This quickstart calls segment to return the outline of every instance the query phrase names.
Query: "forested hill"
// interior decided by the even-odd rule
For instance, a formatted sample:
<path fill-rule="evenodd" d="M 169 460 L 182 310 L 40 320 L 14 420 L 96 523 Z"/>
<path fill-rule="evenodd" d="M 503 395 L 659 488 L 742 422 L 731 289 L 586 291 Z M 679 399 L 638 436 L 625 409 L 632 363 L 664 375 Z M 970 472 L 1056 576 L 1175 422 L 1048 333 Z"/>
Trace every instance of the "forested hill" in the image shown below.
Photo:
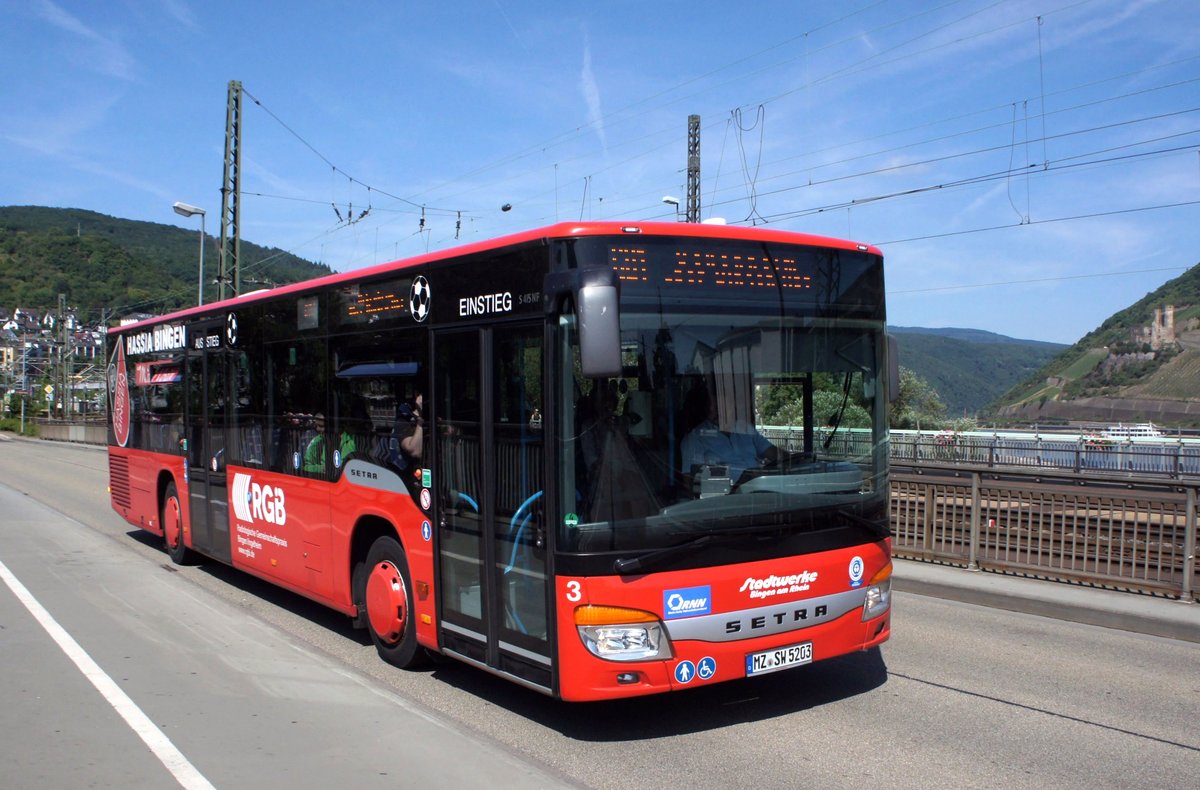
<path fill-rule="evenodd" d="M 188 229 L 172 225 L 115 218 L 87 210 L 23 206 L 0 207 L 0 307 L 10 311 L 18 307 L 38 311 L 55 308 L 59 293 L 66 294 L 68 306 L 85 322 L 99 321 L 102 310 L 117 316 L 137 311 L 161 313 L 196 303 L 200 228 Z M 331 273 L 330 269 L 274 248 L 267 248 L 241 240 L 241 274 L 243 290 L 299 281 Z M 217 298 L 215 281 L 218 270 L 218 229 L 208 234 L 205 252 L 206 302 Z"/>
<path fill-rule="evenodd" d="M 1017 339 L 981 330 L 957 328 L 935 329 L 891 326 L 888 331 L 897 338 L 901 366 L 910 369 L 930 384 L 946 406 L 946 416 L 951 418 L 975 414 L 1019 382 L 1025 380 L 1062 350 L 1064 345 L 1040 341 Z"/>

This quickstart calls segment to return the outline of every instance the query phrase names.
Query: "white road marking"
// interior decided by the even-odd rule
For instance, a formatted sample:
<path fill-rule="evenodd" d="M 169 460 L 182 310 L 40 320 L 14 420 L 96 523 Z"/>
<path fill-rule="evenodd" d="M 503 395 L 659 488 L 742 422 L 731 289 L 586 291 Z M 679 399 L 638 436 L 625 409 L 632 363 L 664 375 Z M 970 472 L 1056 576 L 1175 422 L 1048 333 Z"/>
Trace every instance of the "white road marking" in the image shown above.
<path fill-rule="evenodd" d="M 0 576 L 18 599 L 84 675 L 149 748 L 181 785 L 192 790 L 212 789 L 213 785 L 204 777 L 132 700 L 58 623 L 1 561 Z"/>

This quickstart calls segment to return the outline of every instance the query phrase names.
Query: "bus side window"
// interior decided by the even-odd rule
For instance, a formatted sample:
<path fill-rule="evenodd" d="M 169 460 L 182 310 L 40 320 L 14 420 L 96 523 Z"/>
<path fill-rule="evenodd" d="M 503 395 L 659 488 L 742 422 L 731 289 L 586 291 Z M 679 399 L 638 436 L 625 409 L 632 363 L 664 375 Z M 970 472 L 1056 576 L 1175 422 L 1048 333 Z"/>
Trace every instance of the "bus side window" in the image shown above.
<path fill-rule="evenodd" d="M 383 468 L 399 475 L 412 495 L 419 496 L 422 452 L 414 445 L 413 437 L 424 439 L 421 405 L 425 384 L 422 377 L 426 376 L 424 332 L 409 330 L 373 330 L 331 338 L 332 401 L 331 440 L 338 451 L 333 464 L 335 478 L 348 460 L 356 460 Z"/>
<path fill-rule="evenodd" d="M 267 344 L 265 348 L 266 366 L 264 380 L 266 395 L 266 425 L 269 432 L 269 467 L 272 471 L 325 478 L 325 465 L 311 459 L 320 457 L 312 446 L 313 441 L 324 434 L 324 416 L 327 410 L 325 340 L 317 338 L 297 339 L 291 338 L 280 342 Z M 310 462 L 304 461 L 307 452 Z"/>

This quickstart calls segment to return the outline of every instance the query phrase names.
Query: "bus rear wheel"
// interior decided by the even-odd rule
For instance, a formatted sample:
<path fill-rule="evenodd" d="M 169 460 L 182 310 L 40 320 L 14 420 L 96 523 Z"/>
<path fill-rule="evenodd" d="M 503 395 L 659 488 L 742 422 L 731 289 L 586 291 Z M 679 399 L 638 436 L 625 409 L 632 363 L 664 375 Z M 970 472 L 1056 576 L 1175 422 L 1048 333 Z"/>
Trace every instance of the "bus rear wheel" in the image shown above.
<path fill-rule="evenodd" d="M 367 554 L 364 573 L 355 574 L 361 587 L 357 592 L 356 598 L 364 609 L 366 625 L 378 653 L 385 661 L 402 668 L 414 667 L 424 655 L 416 639 L 411 580 L 403 550 L 398 542 L 389 535 L 375 540 Z"/>
<path fill-rule="evenodd" d="M 164 547 L 173 563 L 180 565 L 189 564 L 192 556 L 185 544 L 183 514 L 181 505 L 175 484 L 170 481 L 165 490 L 160 516 L 160 523 L 163 529 Z"/>

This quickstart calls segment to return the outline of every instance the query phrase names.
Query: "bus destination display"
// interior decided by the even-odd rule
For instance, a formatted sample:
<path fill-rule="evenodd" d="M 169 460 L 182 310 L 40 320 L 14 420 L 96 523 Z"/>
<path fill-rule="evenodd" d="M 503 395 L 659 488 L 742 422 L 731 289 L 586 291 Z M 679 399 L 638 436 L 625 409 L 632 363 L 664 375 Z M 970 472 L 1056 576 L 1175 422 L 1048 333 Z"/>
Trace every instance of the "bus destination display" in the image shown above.
<path fill-rule="evenodd" d="M 812 288 L 812 276 L 801 271 L 799 263 L 795 258 L 785 257 L 773 258 L 764 254 L 749 254 L 703 250 L 675 250 L 673 261 L 665 266 L 652 266 L 647 249 L 630 246 L 610 248 L 610 260 L 620 280 L 635 283 L 664 285 L 671 286 L 698 286 L 723 288 L 774 287 L 805 290 Z"/>

